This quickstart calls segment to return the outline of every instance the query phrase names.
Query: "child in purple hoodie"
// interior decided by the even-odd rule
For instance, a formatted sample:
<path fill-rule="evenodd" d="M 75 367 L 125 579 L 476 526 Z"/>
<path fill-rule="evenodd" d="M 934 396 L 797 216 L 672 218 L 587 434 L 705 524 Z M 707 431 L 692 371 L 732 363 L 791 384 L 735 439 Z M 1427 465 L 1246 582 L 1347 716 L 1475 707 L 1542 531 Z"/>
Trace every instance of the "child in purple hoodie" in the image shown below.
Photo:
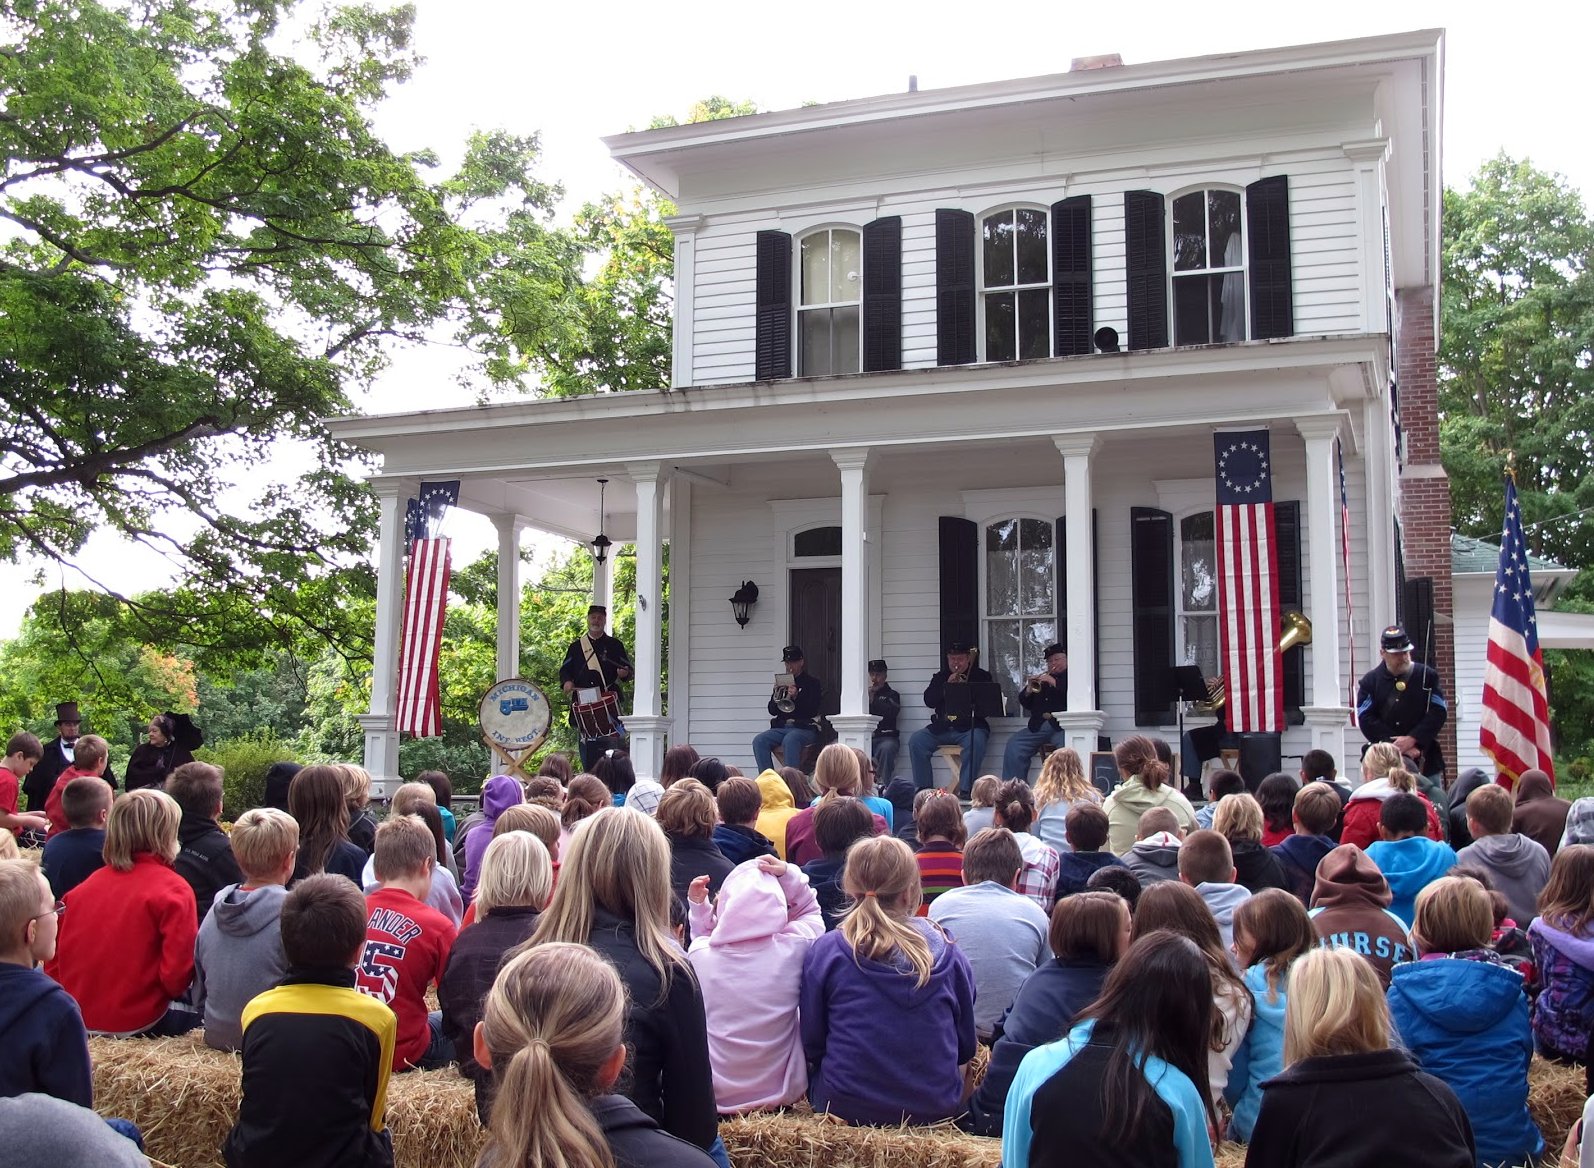
<path fill-rule="evenodd" d="M 877 1125 L 932 1124 L 955 1116 L 962 1108 L 962 1066 L 975 1054 L 974 987 L 970 965 L 951 937 L 930 920 L 914 916 L 923 897 L 917 863 L 905 842 L 889 836 L 858 841 L 847 852 L 844 887 L 856 904 L 837 930 L 815 941 L 805 958 L 800 1002 L 801 1032 L 809 1067 L 809 1099 L 816 1111 L 828 1112 L 849 1123 Z"/>
<path fill-rule="evenodd" d="M 494 826 L 499 815 L 508 808 L 525 802 L 525 792 L 519 780 L 507 775 L 498 775 L 488 780 L 481 792 L 481 812 L 486 818 L 471 828 L 464 841 L 464 862 L 460 890 L 466 901 L 471 900 L 479 876 L 482 858 L 493 837 Z"/>
<path fill-rule="evenodd" d="M 1532 1020 L 1535 1045 L 1540 1055 L 1562 1061 L 1583 1063 L 1590 1044 L 1591 1020 L 1585 1006 L 1594 995 L 1594 845 L 1571 845 L 1560 848 L 1552 861 L 1550 879 L 1539 899 L 1540 915 L 1529 925 L 1528 934 L 1542 986 Z"/>

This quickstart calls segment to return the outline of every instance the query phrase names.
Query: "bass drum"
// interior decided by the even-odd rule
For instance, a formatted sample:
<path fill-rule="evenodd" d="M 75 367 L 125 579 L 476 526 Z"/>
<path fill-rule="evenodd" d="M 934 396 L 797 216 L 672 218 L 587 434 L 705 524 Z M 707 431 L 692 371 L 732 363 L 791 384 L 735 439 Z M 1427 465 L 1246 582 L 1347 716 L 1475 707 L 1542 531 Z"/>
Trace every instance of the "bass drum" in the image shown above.
<path fill-rule="evenodd" d="M 552 718 L 551 707 L 544 693 L 535 683 L 525 679 L 516 678 L 497 682 L 482 698 L 479 709 L 480 726 L 484 737 L 507 752 L 519 755 L 535 750 L 548 735 Z"/>

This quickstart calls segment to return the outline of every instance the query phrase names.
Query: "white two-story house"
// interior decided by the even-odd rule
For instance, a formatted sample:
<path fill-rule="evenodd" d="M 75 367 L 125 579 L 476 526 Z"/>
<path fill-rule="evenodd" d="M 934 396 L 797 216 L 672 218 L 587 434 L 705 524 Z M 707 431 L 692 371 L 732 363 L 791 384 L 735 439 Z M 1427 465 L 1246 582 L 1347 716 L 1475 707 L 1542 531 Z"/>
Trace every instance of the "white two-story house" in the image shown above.
<path fill-rule="evenodd" d="M 747 767 L 784 644 L 803 644 L 841 741 L 868 746 L 867 661 L 888 660 L 905 736 L 926 721 L 920 694 L 951 638 L 974 640 L 1010 702 L 1053 639 L 1068 645 L 1068 740 L 1084 752 L 1134 731 L 1175 736 L 1174 665 L 1217 671 L 1213 431 L 1265 427 L 1271 434 L 1282 606 L 1310 616 L 1312 643 L 1286 653 L 1286 760 L 1318 746 L 1352 762 L 1361 741 L 1348 716 L 1354 675 L 1375 664 L 1378 629 L 1405 618 L 1425 658 L 1451 674 L 1448 487 L 1439 464 L 1434 375 L 1439 228 L 1443 34 L 1430 31 L 1149 64 L 1079 67 L 1056 75 L 876 97 L 607 138 L 613 157 L 678 205 L 673 379 L 655 390 L 342 420 L 336 433 L 383 456 L 374 485 L 383 502 L 376 682 L 367 726 L 367 766 L 384 779 L 397 769 L 393 711 L 405 500 L 423 479 L 462 479 L 460 506 L 492 516 L 502 534 L 500 674 L 516 672 L 518 532 L 530 525 L 586 542 L 599 530 L 599 479 L 607 479 L 605 534 L 637 545 L 637 680 L 628 721 L 638 773 L 653 774 L 669 741 Z M 659 687 L 664 549 L 669 548 L 669 693 Z M 726 602 L 748 580 L 759 588 L 744 627 Z M 1348 574 L 1341 558 L 1341 466 L 1351 532 Z M 987 771 L 1019 718 L 995 719 Z"/>

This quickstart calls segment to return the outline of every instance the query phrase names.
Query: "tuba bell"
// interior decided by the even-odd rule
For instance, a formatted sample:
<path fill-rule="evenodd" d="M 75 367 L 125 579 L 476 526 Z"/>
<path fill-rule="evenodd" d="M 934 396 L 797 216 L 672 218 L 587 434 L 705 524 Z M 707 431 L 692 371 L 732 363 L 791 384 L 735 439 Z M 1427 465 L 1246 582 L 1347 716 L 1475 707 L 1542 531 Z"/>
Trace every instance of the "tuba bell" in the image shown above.
<path fill-rule="evenodd" d="M 1305 614 L 1298 611 L 1291 610 L 1281 613 L 1281 634 L 1277 649 L 1280 654 L 1294 647 L 1309 645 L 1312 641 L 1312 622 Z M 1221 710 L 1226 703 L 1226 681 L 1223 677 L 1209 680 L 1209 708 L 1214 712 Z"/>

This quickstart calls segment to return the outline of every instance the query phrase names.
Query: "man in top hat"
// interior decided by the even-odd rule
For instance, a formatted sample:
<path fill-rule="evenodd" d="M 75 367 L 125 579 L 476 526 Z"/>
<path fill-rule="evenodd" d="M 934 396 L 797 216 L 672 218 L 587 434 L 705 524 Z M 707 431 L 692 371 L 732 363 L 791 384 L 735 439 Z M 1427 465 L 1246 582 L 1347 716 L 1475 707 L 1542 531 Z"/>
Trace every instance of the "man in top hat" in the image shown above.
<path fill-rule="evenodd" d="M 1004 753 L 1002 775 L 1003 779 L 1018 779 L 1027 781 L 1031 757 L 1047 743 L 1058 749 L 1066 745 L 1066 735 L 1057 722 L 1054 714 L 1067 708 L 1067 656 L 1062 644 L 1055 643 L 1047 646 L 1044 652 L 1045 670 L 1027 679 L 1018 696 L 1019 702 L 1028 716 L 1026 728 L 1015 733 L 1009 741 Z"/>
<path fill-rule="evenodd" d="M 82 720 L 77 701 L 57 703 L 55 725 L 57 736 L 43 744 L 43 756 L 26 778 L 22 789 L 28 800 L 29 811 L 42 813 L 47 799 L 61 773 L 73 764 L 73 751 L 81 730 Z M 118 780 L 108 763 L 102 777 L 114 788 Z"/>
<path fill-rule="evenodd" d="M 876 772 L 876 782 L 882 791 L 889 785 L 892 779 L 900 747 L 900 741 L 896 723 L 901 706 L 901 697 L 888 683 L 887 662 L 883 659 L 874 659 L 868 662 L 869 684 L 869 713 L 880 719 L 872 734 L 871 752 Z"/>
<path fill-rule="evenodd" d="M 932 765 L 934 755 L 938 747 L 956 745 L 962 748 L 960 784 L 960 795 L 965 798 L 969 797 L 975 777 L 979 775 L 989 735 L 989 725 L 982 716 L 967 717 L 947 712 L 947 684 L 991 684 L 993 679 L 988 671 L 974 666 L 970 643 L 953 639 L 946 648 L 946 667 L 933 676 L 924 693 L 923 702 L 933 711 L 929 725 L 913 734 L 908 743 L 914 784 L 922 791 L 934 785 Z"/>
<path fill-rule="evenodd" d="M 587 611 L 587 632 L 569 645 L 559 675 L 562 690 L 569 696 L 582 688 L 592 688 L 619 695 L 621 681 L 632 679 L 633 669 L 627 652 L 620 640 L 606 633 L 607 608 L 593 603 Z M 618 735 L 590 739 L 581 738 L 580 749 L 583 769 L 589 772 L 609 746 L 617 741 Z M 577 725 L 573 708 L 570 715 L 571 725 Z"/>
<path fill-rule="evenodd" d="M 1380 637 L 1382 662 L 1360 679 L 1357 702 L 1357 722 L 1368 743 L 1391 741 L 1401 753 L 1412 760 L 1425 777 L 1443 779 L 1444 761 L 1438 739 L 1449 712 L 1436 670 L 1413 660 L 1413 646 L 1404 628 L 1398 625 L 1384 629 Z"/>
<path fill-rule="evenodd" d="M 771 727 L 757 735 L 752 744 L 756 767 L 760 774 L 774 768 L 773 749 L 780 747 L 785 765 L 801 768 L 803 751 L 818 740 L 817 719 L 822 711 L 822 686 L 818 679 L 806 673 L 803 650 L 798 645 L 788 645 L 783 650 L 783 663 L 790 680 L 783 687 L 794 706 L 789 712 L 781 709 L 777 702 L 778 693 L 773 693 L 767 707 L 771 718 Z"/>

